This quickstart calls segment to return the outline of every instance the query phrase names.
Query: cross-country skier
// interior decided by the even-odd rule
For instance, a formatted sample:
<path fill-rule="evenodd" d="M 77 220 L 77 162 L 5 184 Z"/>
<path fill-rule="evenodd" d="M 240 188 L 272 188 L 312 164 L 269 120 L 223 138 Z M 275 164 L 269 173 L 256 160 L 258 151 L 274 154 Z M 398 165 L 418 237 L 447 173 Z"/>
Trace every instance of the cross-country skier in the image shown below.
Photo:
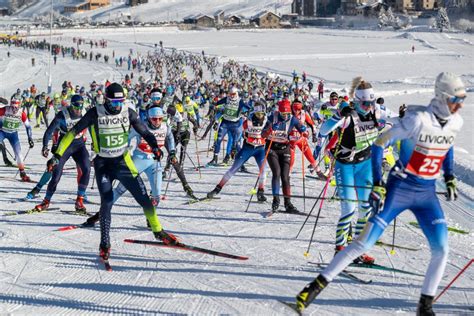
<path fill-rule="evenodd" d="M 291 157 L 289 139 L 289 134 L 295 127 L 298 132 L 302 133 L 306 131 L 306 127 L 297 119 L 291 115 L 291 105 L 289 100 L 283 100 L 278 103 L 278 111 L 273 112 L 269 117 L 263 132 L 263 136 L 267 137 L 266 147 L 270 146 L 270 150 L 268 154 L 268 163 L 272 172 L 272 193 L 273 195 L 272 210 L 277 211 L 280 204 L 280 178 L 284 199 L 284 203 L 286 212 L 293 213 L 298 211 L 295 206 L 291 203 L 290 172 L 290 163 Z"/>
<path fill-rule="evenodd" d="M 136 112 L 127 107 L 124 90 L 119 83 L 111 83 L 106 89 L 104 106 L 98 105 L 87 112 L 81 119 L 64 137 L 60 143 L 57 151 L 52 159 L 51 166 L 55 165 L 73 141 L 76 135 L 86 128 L 91 127 L 91 134 L 94 150 L 97 154 L 94 163 L 95 174 L 101 199 L 100 216 L 101 237 L 100 248 L 101 259 L 108 260 L 110 253 L 110 238 L 111 210 L 113 203 L 113 191 L 112 184 L 113 180 L 119 180 L 134 197 L 143 209 L 146 217 L 156 238 L 160 239 L 167 244 L 173 244 L 177 242 L 177 238 L 163 230 L 155 209 L 147 193 L 145 185 L 139 174 L 128 150 L 128 133 L 131 126 L 150 144 L 153 153 L 157 159 L 161 159 L 162 153 L 153 134 L 141 123 Z"/>
<path fill-rule="evenodd" d="M 9 106 L 0 107 L 0 144 L 4 139 L 8 139 L 16 157 L 16 162 L 19 169 L 22 181 L 27 182 L 31 181 L 24 169 L 25 168 L 22 155 L 21 154 L 21 147 L 18 135 L 18 131 L 22 123 L 25 127 L 28 138 L 29 147 L 30 149 L 34 147 L 34 143 L 32 137 L 32 130 L 27 115 L 24 111 L 20 111 L 20 100 L 12 99 Z M 0 102 L 0 106 L 5 105 Z"/>
<path fill-rule="evenodd" d="M 265 174 L 265 138 L 262 137 L 262 133 L 267 121 L 265 105 L 262 103 L 255 103 L 253 109 L 253 114 L 243 122 L 244 136 L 244 144 L 241 150 L 237 153 L 236 158 L 232 166 L 225 174 L 213 190 L 207 194 L 207 198 L 212 198 L 219 193 L 227 182 L 228 182 L 250 157 L 254 157 L 260 170 L 260 175 L 257 193 L 257 201 L 264 202 L 268 199 L 264 196 Z"/>
<path fill-rule="evenodd" d="M 432 252 L 417 308 L 417 315 L 435 315 L 432 307 L 434 296 L 445 269 L 448 253 L 447 224 L 437 196 L 435 183 L 442 167 L 447 190 L 447 201 L 457 199 L 456 184 L 453 172 L 454 158 L 454 140 L 464 121 L 458 112 L 463 106 L 466 95 L 466 90 L 460 78 L 452 73 L 443 72 L 435 80 L 435 96 L 428 106 L 409 106 L 405 116 L 390 129 L 379 136 L 373 146 L 372 153 L 373 180 L 374 186 L 370 196 L 370 202 L 374 210 L 374 215 L 370 220 L 361 236 L 345 249 L 337 254 L 327 268 L 313 281 L 306 286 L 296 297 L 297 309 L 301 311 L 310 304 L 331 281 L 356 258 L 373 246 L 393 219 L 406 209 L 410 209 L 414 214 L 423 232 L 427 238 Z M 395 167 L 391 170 L 386 186 L 382 181 L 382 165 L 383 148 L 401 139 L 400 155 Z"/>
<path fill-rule="evenodd" d="M 61 156 L 56 167 L 52 171 L 51 164 L 47 164 L 47 169 L 36 186 L 30 193 L 34 197 L 40 190 L 42 185 L 46 183 L 51 179 L 48 185 L 46 193 L 42 202 L 35 207 L 35 211 L 43 211 L 48 209 L 52 197 L 62 176 L 64 164 L 72 157 L 78 168 L 79 177 L 78 178 L 78 187 L 75 208 L 77 212 L 85 213 L 84 198 L 89 181 L 90 175 L 90 164 L 89 153 L 86 147 L 84 134 L 85 130 L 77 134 L 67 149 Z M 58 143 L 75 124 L 81 119 L 84 106 L 84 101 L 82 96 L 76 94 L 72 96 L 70 106 L 64 107 L 58 112 L 44 134 L 43 139 L 42 155 L 47 158 L 50 151 L 48 145 L 55 131 L 59 129 L 59 136 Z"/>

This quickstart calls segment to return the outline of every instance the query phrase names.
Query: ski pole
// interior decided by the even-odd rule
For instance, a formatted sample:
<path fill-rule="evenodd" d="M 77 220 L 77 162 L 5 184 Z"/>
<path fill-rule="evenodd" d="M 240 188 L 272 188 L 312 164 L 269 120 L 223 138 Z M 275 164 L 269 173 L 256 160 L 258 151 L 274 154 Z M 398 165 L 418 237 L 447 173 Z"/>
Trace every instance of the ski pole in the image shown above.
<path fill-rule="evenodd" d="M 303 228 L 306 224 L 310 217 L 314 209 L 317 204 L 317 203 L 322 196 L 324 189 L 325 188 L 323 188 L 317 198 L 315 198 L 316 200 L 311 209 L 297 234 L 295 238 L 296 239 L 298 238 Z M 293 195 L 292 197 L 294 197 Z"/>
<path fill-rule="evenodd" d="M 331 165 L 328 177 L 325 186 L 323 190 L 323 198 L 325 197 L 327 190 L 328 185 L 329 187 L 330 180 L 332 176 L 336 161 L 336 158 L 339 153 L 340 147 L 343 137 L 346 126 L 345 122 L 347 118 L 344 118 L 343 127 L 339 136 L 338 142 L 336 146 L 336 148 Z M 304 254 L 305 257 L 308 257 L 309 255 L 310 248 L 313 240 L 316 228 L 318 223 L 324 200 L 321 200 L 320 205 L 316 219 L 315 224 L 313 228 L 312 234 L 309 242 L 307 250 Z"/>
<path fill-rule="evenodd" d="M 198 166 L 201 166 L 200 161 L 198 150 L 198 143 L 197 136 L 198 135 L 194 134 L 195 144 L 196 150 L 196 154 L 197 158 Z M 199 167 L 198 170 L 200 179 L 202 179 L 201 171 Z"/>
<path fill-rule="evenodd" d="M 306 208 L 305 199 L 306 201 L 305 194 L 305 174 L 304 159 L 304 155 L 305 147 L 306 143 L 304 142 L 303 142 L 301 153 L 302 163 L 302 173 L 303 191 L 303 208 L 304 212 L 306 212 Z M 303 141 L 305 141 L 304 137 L 303 140 Z"/>
<path fill-rule="evenodd" d="M 31 149 L 32 148 L 28 148 L 27 153 L 26 153 L 24 158 L 23 160 L 23 164 L 25 163 L 29 153 Z M 15 179 L 20 171 L 20 169 L 18 169 L 14 177 Z"/>
<path fill-rule="evenodd" d="M 256 192 L 255 191 L 261 176 L 265 167 L 266 162 L 268 157 L 269 152 L 270 152 L 273 141 L 273 136 L 270 140 L 268 148 L 265 154 L 265 156 L 261 167 L 260 168 L 258 176 L 254 186 L 252 190 L 251 191 L 251 195 L 245 211 L 246 212 L 248 211 L 250 204 L 253 198 L 253 196 Z"/>
<path fill-rule="evenodd" d="M 465 271 L 474 261 L 474 259 L 471 259 L 466 265 L 454 278 L 443 290 L 434 300 L 435 303 L 451 286 L 461 274 L 465 272 Z"/>
<path fill-rule="evenodd" d="M 186 151 L 185 150 L 185 154 L 191 162 L 195 170 L 198 170 L 198 167 L 197 167 L 192 159 Z"/>
<path fill-rule="evenodd" d="M 397 218 L 395 216 L 393 229 L 392 246 L 392 250 L 391 248 L 390 253 L 391 255 L 395 254 L 395 238 L 396 222 Z"/>
<path fill-rule="evenodd" d="M 172 174 L 174 167 L 173 165 L 171 169 L 170 167 L 170 173 L 169 171 L 168 179 L 164 194 L 161 198 L 163 200 L 167 199 L 166 198 L 167 193 L 168 189 L 171 179 Z"/>
<path fill-rule="evenodd" d="M 207 151 L 207 156 L 206 154 L 207 159 L 209 156 L 210 148 L 211 138 L 211 134 L 213 133 L 209 133 L 208 144 Z"/>
<path fill-rule="evenodd" d="M 290 197 L 297 199 L 301 199 L 305 198 L 311 200 L 318 200 L 337 201 L 345 201 L 358 203 L 359 202 L 369 202 L 366 200 L 350 199 L 335 197 L 336 196 L 321 198 L 323 197 L 317 196 L 319 197 L 314 197 L 308 196 L 304 197 L 303 195 L 293 195 Z M 274 196 L 285 197 L 285 195 L 281 194 L 274 195 L 270 193 L 266 193 L 263 195 L 270 196 Z"/>

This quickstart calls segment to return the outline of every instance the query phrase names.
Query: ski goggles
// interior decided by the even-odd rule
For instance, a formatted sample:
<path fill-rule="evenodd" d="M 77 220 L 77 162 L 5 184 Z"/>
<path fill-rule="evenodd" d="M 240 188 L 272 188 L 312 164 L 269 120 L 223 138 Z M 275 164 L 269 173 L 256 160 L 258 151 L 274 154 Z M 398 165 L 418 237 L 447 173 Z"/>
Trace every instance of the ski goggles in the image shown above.
<path fill-rule="evenodd" d="M 150 117 L 149 119 L 153 124 L 157 124 L 163 121 L 164 117 Z"/>
<path fill-rule="evenodd" d="M 76 101 L 78 102 L 73 102 L 71 103 L 71 107 L 76 110 L 82 110 L 83 106 L 83 101 Z"/>
<path fill-rule="evenodd" d="M 108 99 L 108 102 L 109 100 L 111 106 L 116 107 L 123 107 L 124 103 L 125 100 L 123 99 Z"/>
<path fill-rule="evenodd" d="M 161 99 L 161 97 L 159 96 L 151 96 L 151 100 L 154 102 L 162 100 Z"/>
<path fill-rule="evenodd" d="M 455 103 L 460 104 L 464 103 L 464 101 L 466 97 L 467 96 L 458 97 L 460 96 L 451 96 L 453 97 L 449 97 L 448 100 L 451 103 Z"/>
<path fill-rule="evenodd" d="M 375 105 L 375 100 L 371 101 L 357 101 L 357 102 L 362 109 L 366 110 Z"/>

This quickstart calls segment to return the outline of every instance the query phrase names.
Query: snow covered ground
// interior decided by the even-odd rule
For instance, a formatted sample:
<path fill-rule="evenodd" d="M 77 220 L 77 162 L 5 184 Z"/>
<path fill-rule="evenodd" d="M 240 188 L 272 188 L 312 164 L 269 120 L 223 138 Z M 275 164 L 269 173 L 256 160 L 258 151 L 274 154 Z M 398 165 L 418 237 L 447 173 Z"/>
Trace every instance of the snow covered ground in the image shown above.
<path fill-rule="evenodd" d="M 266 219 L 262 215 L 271 206 L 252 203 L 248 213 L 244 212 L 249 192 L 257 175 L 237 174 L 221 192 L 221 200 L 187 205 L 180 183 L 171 180 L 167 199 L 160 204 L 159 215 L 164 226 L 190 244 L 250 256 L 249 261 L 238 261 L 179 251 L 125 244 L 123 238 L 152 239 L 152 234 L 146 230 L 144 216 L 129 194 L 122 197 L 113 209 L 112 235 L 112 273 L 105 272 L 97 262 L 99 228 L 59 233 L 53 230 L 63 226 L 82 222 L 84 218 L 64 213 L 73 210 L 76 187 L 75 171 L 66 170 L 50 207 L 60 207 L 45 214 L 3 216 L 0 222 L 0 314 L 42 314 L 117 313 L 128 314 L 151 313 L 204 315 L 288 315 L 292 313 L 277 300 L 291 300 L 302 287 L 316 276 L 318 270 L 307 261 L 327 261 L 332 257 L 335 228 L 340 206 L 335 202 L 325 203 L 308 259 L 303 256 L 309 241 L 314 220 L 310 219 L 300 238 L 294 239 L 304 220 L 302 216 L 278 214 Z M 129 49 L 145 52 L 162 39 L 164 46 L 216 55 L 225 60 L 230 58 L 284 75 L 305 70 L 313 80 L 324 79 L 328 90 L 345 91 L 356 74 L 365 76 L 393 110 L 401 104 L 425 104 L 432 98 L 434 77 L 443 70 L 461 74 L 469 90 L 464 116 L 465 124 L 457 142 L 457 160 L 463 162 L 459 177 L 472 180 L 473 135 L 474 36 L 462 34 L 371 32 L 306 29 L 294 30 L 180 32 L 175 29 L 147 28 L 111 30 L 65 30 L 55 37 L 55 42 L 72 46 L 72 36 L 109 40 L 107 51 L 126 56 Z M 374 282 L 370 285 L 362 285 L 342 277 L 338 278 L 308 310 L 308 314 L 339 315 L 414 314 L 423 277 L 358 269 L 356 275 Z M 17 87 L 24 88 L 34 83 L 42 90 L 47 86 L 47 54 L 12 48 L 10 58 L 6 57 L 6 48 L 0 50 L 0 93 L 9 97 Z M 392 256 L 389 248 L 376 247 L 371 251 L 378 263 L 423 274 L 429 258 L 429 250 L 421 231 L 407 223 L 415 218 L 406 211 L 398 220 L 396 244 L 422 248 L 418 251 L 397 250 Z M 75 84 L 86 85 L 93 80 L 120 80 L 126 73 L 107 64 L 59 58 L 53 69 L 53 89 L 58 90 L 62 81 L 71 80 Z M 471 267 L 435 305 L 440 314 L 472 314 L 474 272 Z M 16 169 L 0 167 L 0 213 L 32 208 L 37 201 L 19 202 L 33 186 L 10 179 Z M 455 203 L 446 203 L 440 196 L 449 224 L 473 232 L 473 216 L 472 183 L 463 183 L 464 194 Z M 446 285 L 472 257 L 473 233 L 466 235 L 449 233 L 451 252 L 442 287 Z M 194 190 L 201 196 L 212 189 L 226 170 L 225 168 L 203 169 L 201 178 L 191 167 L 187 175 Z M 37 181 L 44 169 L 45 160 L 40 153 L 41 144 L 38 140 L 27 158 L 28 173 Z M 301 163 L 297 163 L 292 176 L 293 194 L 302 195 Z M 305 180 L 307 197 L 317 197 L 323 186 L 323 181 Z M 98 191 L 88 190 L 90 200 L 99 202 Z M 392 232 L 390 227 L 381 239 L 391 243 Z M 34 138 L 39 140 L 44 130 L 34 129 Z M 196 162 L 195 147 L 189 146 L 190 156 Z M 295 199 L 295 205 L 303 210 L 303 199 Z M 98 211 L 98 205 L 88 204 L 89 212 Z M 30 68 L 32 55 L 37 59 L 37 67 Z M 22 145 L 26 153 L 27 143 L 22 130 Z M 198 150 L 205 150 L 208 142 L 201 142 Z M 310 210 L 313 202 L 307 199 L 306 211 Z M 211 159 L 200 153 L 201 162 Z M 257 173 L 253 160 L 249 169 Z M 414 43 L 415 53 L 410 52 Z"/>

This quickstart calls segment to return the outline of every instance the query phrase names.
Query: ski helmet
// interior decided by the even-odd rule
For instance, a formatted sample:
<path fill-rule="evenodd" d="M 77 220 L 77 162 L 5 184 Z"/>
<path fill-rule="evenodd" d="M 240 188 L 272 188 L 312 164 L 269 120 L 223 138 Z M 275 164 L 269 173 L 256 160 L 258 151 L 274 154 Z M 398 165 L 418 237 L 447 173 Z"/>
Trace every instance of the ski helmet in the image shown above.
<path fill-rule="evenodd" d="M 19 109 L 21 104 L 20 100 L 19 100 L 15 98 L 10 101 L 10 105 L 12 106 L 12 109 L 14 113 L 17 113 Z"/>
<path fill-rule="evenodd" d="M 164 117 L 165 116 L 162 108 L 158 106 L 152 106 L 152 107 L 148 109 L 147 114 L 150 127 L 154 128 L 158 128 L 161 124 L 162 121 Z"/>
<path fill-rule="evenodd" d="M 377 97 L 376 103 L 382 105 L 384 104 L 384 98 L 380 97 L 378 99 Z"/>
<path fill-rule="evenodd" d="M 234 86 L 229 90 L 229 96 L 230 100 L 234 101 L 238 99 L 238 94 L 239 90 Z"/>
<path fill-rule="evenodd" d="M 452 73 L 446 72 L 442 72 L 437 76 L 435 84 L 435 97 L 438 102 L 433 102 L 433 111 L 436 116 L 442 119 L 448 119 L 452 114 L 450 109 L 447 103 L 463 103 L 466 96 L 466 90 L 464 85 L 460 77 Z"/>

